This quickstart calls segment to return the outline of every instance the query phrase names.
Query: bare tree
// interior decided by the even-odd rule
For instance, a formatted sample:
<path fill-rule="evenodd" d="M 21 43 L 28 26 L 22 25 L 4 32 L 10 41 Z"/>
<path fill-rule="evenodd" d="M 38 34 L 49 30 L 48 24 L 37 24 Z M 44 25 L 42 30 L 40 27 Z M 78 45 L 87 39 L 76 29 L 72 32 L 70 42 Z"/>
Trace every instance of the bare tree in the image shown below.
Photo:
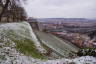
<path fill-rule="evenodd" d="M 24 10 L 20 5 L 20 0 L 0 0 L 1 6 L 2 4 L 2 9 L 0 15 L 0 22 L 2 18 L 2 16 L 6 13 L 10 13 L 10 16 L 7 16 L 7 20 L 9 17 L 12 17 L 14 22 L 15 21 L 17 20 L 18 22 L 20 19 L 23 20 L 21 19 L 25 20 L 26 19 L 26 15 Z M 23 17 L 21 18 L 16 18 L 18 17 Z M 19 15 L 19 13 L 20 13 L 20 14 Z M 14 21 L 14 19 L 15 19 L 15 20 Z"/>

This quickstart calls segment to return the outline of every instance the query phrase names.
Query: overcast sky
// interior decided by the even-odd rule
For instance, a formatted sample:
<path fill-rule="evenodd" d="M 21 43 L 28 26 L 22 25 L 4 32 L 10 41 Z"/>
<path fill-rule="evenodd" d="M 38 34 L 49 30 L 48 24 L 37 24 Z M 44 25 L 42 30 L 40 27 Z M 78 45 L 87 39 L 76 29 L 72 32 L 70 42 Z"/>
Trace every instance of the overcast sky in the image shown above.
<path fill-rule="evenodd" d="M 25 8 L 27 12 L 29 17 L 42 18 L 96 18 L 96 0 L 27 0 L 25 7 Z"/>

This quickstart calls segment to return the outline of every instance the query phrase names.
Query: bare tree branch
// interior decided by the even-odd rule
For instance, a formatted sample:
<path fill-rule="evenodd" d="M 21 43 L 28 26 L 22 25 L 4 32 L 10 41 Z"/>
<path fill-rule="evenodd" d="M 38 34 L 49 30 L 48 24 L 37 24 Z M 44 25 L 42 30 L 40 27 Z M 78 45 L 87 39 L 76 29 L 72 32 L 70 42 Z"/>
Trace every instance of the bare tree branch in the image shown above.
<path fill-rule="evenodd" d="M 24 9 L 21 7 L 19 6 L 21 6 L 20 1 L 21 0 L 5 0 L 5 1 L 5 4 L 3 4 L 3 8 L 0 15 L 0 23 L 1 21 L 1 20 L 4 14 L 5 14 L 5 16 L 7 11 L 9 14 L 9 10 L 10 12 L 10 16 L 7 16 L 7 20 L 8 18 L 9 17 L 11 16 L 15 22 L 14 18 L 15 19 L 18 20 L 16 19 L 21 20 L 19 19 L 24 20 L 25 20 L 26 16 Z M 0 3 L 3 3 L 4 3 L 4 2 L 3 2 L 4 0 L 1 0 L 0 1 Z M 21 14 L 18 14 L 19 13 Z M 18 17 L 19 17 L 19 18 L 18 19 Z M 9 21 L 8 20 L 8 22 L 9 22 Z"/>

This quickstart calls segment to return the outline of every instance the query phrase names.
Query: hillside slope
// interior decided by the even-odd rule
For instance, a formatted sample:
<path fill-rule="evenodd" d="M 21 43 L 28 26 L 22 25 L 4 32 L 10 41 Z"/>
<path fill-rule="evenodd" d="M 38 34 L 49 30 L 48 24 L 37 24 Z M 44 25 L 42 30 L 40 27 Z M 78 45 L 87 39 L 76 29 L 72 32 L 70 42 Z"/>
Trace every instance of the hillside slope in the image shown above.
<path fill-rule="evenodd" d="M 5 64 L 9 62 L 9 64 L 11 64 L 11 63 L 16 61 L 14 60 L 20 59 L 21 56 L 22 60 L 21 62 L 25 61 L 28 57 L 31 57 L 39 59 L 43 59 L 46 58 L 42 55 L 40 54 L 45 53 L 46 53 L 46 51 L 40 44 L 40 43 L 33 32 L 30 25 L 28 25 L 30 24 L 26 22 L 23 22 L 19 23 L 12 23 L 0 24 L 0 64 L 4 63 Z M 25 58 L 22 58 L 23 57 Z"/>
<path fill-rule="evenodd" d="M 91 62 L 95 62 L 96 63 L 95 61 L 96 61 L 96 58 L 90 57 L 90 58 L 93 58 L 90 60 L 90 59 L 87 59 L 85 60 L 86 57 L 83 58 L 82 56 L 81 58 L 76 58 L 76 59 L 66 59 L 65 56 L 62 59 L 53 59 L 53 60 L 50 60 L 47 58 L 48 57 L 42 54 L 46 54 L 46 52 L 48 51 L 48 49 L 50 50 L 49 48 L 53 47 L 52 48 L 56 48 L 54 53 L 57 53 L 59 51 L 62 53 L 62 51 L 65 51 L 64 53 L 67 54 L 68 50 L 71 51 L 71 50 L 73 51 L 77 49 L 74 49 L 73 47 L 71 47 L 69 45 L 66 45 L 65 43 L 62 43 L 61 42 L 59 44 L 55 44 L 55 43 L 58 43 L 56 41 L 53 40 L 56 39 L 59 41 L 58 38 L 54 37 L 54 36 L 51 36 L 49 35 L 49 36 L 45 34 L 46 35 L 46 38 L 45 39 L 46 39 L 46 43 L 47 43 L 47 42 L 50 39 L 50 42 L 51 42 L 50 45 L 51 45 L 51 43 L 52 43 L 51 40 L 53 41 L 53 43 L 55 44 L 54 46 L 53 45 L 50 47 L 50 46 L 45 46 L 45 45 L 48 45 L 46 44 L 44 45 L 44 43 L 42 47 L 42 43 L 41 43 L 42 41 L 39 40 L 42 39 L 43 36 L 38 38 L 38 36 L 35 35 L 31 27 L 29 24 L 29 23 L 26 22 L 20 22 L 20 23 L 5 23 L 5 24 L 0 24 L 0 64 L 64 64 L 64 63 L 67 63 L 67 64 L 71 62 L 75 62 L 76 64 L 83 64 L 84 62 L 91 61 Z M 50 37 L 53 37 L 54 39 L 49 38 L 48 40 L 46 38 L 50 36 Z M 73 49 L 72 49 L 67 48 L 66 46 L 68 46 Z M 63 55 L 59 53 L 57 55 L 59 56 L 59 55 Z M 65 51 L 66 48 L 68 49 L 67 51 Z M 65 44 L 66 46 L 60 44 Z M 81 63 L 83 61 L 83 63 Z M 62 46 L 60 47 L 60 46 Z M 56 49 L 58 49 L 56 50 Z M 61 51 L 61 50 L 63 50 Z M 42 34 L 41 34 L 42 35 Z M 64 46 L 64 47 L 63 47 Z M 47 49 L 46 49 L 47 48 Z M 89 58 L 89 57 L 88 57 Z M 92 60 L 92 61 L 91 60 Z"/>
<path fill-rule="evenodd" d="M 49 33 L 41 32 L 42 31 L 33 30 L 35 33 L 39 38 L 42 42 L 43 43 L 49 47 L 54 51 L 56 52 L 54 53 L 56 53 L 62 57 L 67 57 L 68 59 L 69 54 L 73 54 L 72 55 L 76 52 L 77 52 L 79 48 L 77 48 L 74 44 L 74 46 L 70 44 L 69 46 L 68 42 L 64 41 L 61 39 Z"/>

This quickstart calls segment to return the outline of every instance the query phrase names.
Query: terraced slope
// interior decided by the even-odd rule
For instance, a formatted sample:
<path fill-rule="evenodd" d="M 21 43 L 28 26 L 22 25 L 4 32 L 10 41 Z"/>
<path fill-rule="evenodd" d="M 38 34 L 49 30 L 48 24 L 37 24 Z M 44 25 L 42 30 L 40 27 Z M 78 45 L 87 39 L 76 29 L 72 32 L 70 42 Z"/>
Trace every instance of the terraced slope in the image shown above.
<path fill-rule="evenodd" d="M 35 33 L 40 39 L 43 43 L 52 49 L 63 57 L 68 57 L 70 53 L 71 54 L 75 54 L 73 53 L 79 51 L 77 50 L 79 49 L 74 46 L 69 44 L 69 42 L 67 45 L 67 42 L 65 42 L 59 38 L 51 34 L 39 31 L 35 30 L 33 30 Z"/>

